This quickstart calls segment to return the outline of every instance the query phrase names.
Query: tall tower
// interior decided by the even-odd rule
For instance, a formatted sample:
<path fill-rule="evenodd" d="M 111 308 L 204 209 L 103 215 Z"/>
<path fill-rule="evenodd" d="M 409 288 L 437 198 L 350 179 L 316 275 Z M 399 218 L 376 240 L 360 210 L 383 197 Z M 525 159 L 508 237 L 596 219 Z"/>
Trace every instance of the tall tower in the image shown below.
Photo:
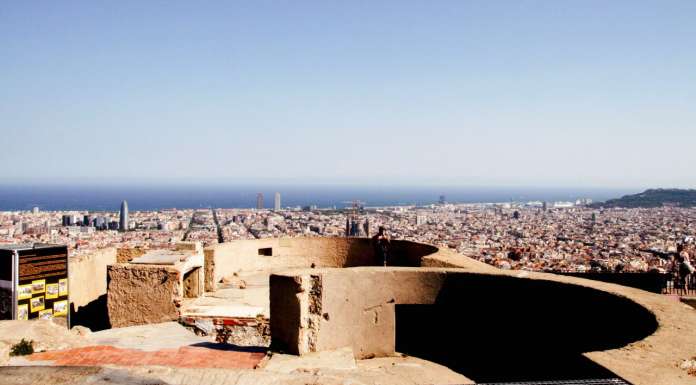
<path fill-rule="evenodd" d="M 264 208 L 264 198 L 263 193 L 258 193 L 257 196 L 257 203 L 256 208 L 260 210 Z"/>
<path fill-rule="evenodd" d="M 281 196 L 279 192 L 276 192 L 275 194 L 274 205 L 274 209 L 277 211 L 281 210 Z"/>
<path fill-rule="evenodd" d="M 123 232 L 128 230 L 128 205 L 126 200 L 125 200 L 121 202 L 120 213 L 119 231 Z"/>

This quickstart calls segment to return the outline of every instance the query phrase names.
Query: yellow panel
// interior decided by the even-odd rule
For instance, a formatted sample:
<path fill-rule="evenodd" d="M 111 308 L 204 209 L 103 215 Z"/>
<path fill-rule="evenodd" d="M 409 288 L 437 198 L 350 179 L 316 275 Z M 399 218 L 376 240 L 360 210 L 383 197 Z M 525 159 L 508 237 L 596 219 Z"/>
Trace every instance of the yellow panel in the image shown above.
<path fill-rule="evenodd" d="M 59 282 L 59 296 L 63 296 L 68 295 L 68 279 L 60 279 Z"/>
<path fill-rule="evenodd" d="M 20 300 L 27 299 L 31 298 L 32 294 L 32 285 L 28 284 L 29 285 L 19 285 L 18 288 L 18 299 Z"/>
<path fill-rule="evenodd" d="M 29 318 L 29 309 L 27 304 L 20 304 L 22 305 L 18 305 L 18 309 L 17 318 L 19 320 L 28 320 Z"/>
<path fill-rule="evenodd" d="M 46 284 L 45 283 L 45 279 L 41 279 L 43 280 L 34 280 L 31 285 L 32 287 L 32 294 L 41 294 L 45 293 L 45 288 Z"/>
<path fill-rule="evenodd" d="M 67 315 L 68 307 L 68 303 L 67 299 L 62 301 L 57 301 L 53 303 L 53 308 L 54 316 L 58 316 Z"/>
<path fill-rule="evenodd" d="M 59 285 L 60 284 L 57 283 L 53 284 L 47 284 L 46 287 L 46 299 L 53 299 L 58 298 L 59 294 Z"/>
<path fill-rule="evenodd" d="M 52 319 L 53 317 L 53 310 L 51 309 L 47 309 L 39 311 L 39 316 L 38 314 L 39 319 Z"/>
<path fill-rule="evenodd" d="M 40 296 L 38 297 L 34 297 L 30 299 L 30 303 L 31 313 L 36 312 L 44 309 L 45 307 L 45 301 L 44 296 Z"/>

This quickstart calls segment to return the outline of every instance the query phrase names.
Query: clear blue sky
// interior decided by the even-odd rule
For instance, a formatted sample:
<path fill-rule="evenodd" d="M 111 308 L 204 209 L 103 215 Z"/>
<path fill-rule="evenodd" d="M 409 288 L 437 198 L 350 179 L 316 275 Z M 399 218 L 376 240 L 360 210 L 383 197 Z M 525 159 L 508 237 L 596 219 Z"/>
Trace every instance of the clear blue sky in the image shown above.
<path fill-rule="evenodd" d="M 266 180 L 313 182 L 491 185 L 643 187 L 696 187 L 696 1 L 278 1 L 233 2 L 149 1 L 2 1 L 0 8 L 0 179 L 103 178 Z"/>

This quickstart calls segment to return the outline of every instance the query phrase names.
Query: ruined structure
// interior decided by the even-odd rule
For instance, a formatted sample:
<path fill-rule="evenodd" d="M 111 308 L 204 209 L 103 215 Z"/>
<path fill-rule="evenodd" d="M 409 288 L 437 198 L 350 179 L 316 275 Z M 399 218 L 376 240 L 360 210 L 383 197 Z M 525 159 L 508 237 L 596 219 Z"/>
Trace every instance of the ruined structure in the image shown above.
<path fill-rule="evenodd" d="M 112 327 L 120 327 L 177 320 L 179 316 L 179 308 L 184 298 L 195 298 L 203 293 L 204 261 L 202 248 L 199 243 L 189 244 L 182 243 L 175 251 L 165 250 L 151 251 L 127 263 L 117 263 L 107 267 L 107 304 L 109 321 Z"/>
<path fill-rule="evenodd" d="M 621 378 L 636 384 L 672 384 L 693 381 L 677 364 L 693 357 L 694 352 L 682 347 L 696 343 L 696 328 L 684 328 L 683 325 L 696 325 L 696 312 L 684 305 L 660 295 L 618 285 L 542 273 L 503 271 L 448 251 L 435 249 L 428 253 L 416 253 L 422 267 L 373 267 L 298 269 L 278 273 L 270 276 L 270 299 L 271 329 L 274 349 L 301 355 L 350 346 L 357 359 L 390 356 L 398 352 L 425 358 L 449 367 L 477 382 Z M 400 261 L 413 265 L 414 259 L 401 257 Z"/>
<path fill-rule="evenodd" d="M 220 244 L 201 250 L 180 250 L 176 252 L 150 252 L 125 264 L 111 263 L 108 269 L 108 314 L 113 327 L 175 320 L 183 317 L 232 320 L 231 325 L 248 325 L 251 319 L 270 324 L 271 350 L 305 357 L 348 349 L 357 360 L 397 356 L 400 352 L 446 366 L 474 382 L 543 381 L 614 378 L 638 385 L 696 383 L 682 366 L 696 355 L 696 312 L 688 306 L 667 297 L 624 286 L 553 274 L 500 270 L 445 249 L 407 241 L 393 241 L 390 267 L 381 267 L 367 238 L 293 238 L 238 241 Z M 80 277 L 91 271 L 83 265 Z M 90 296 L 77 294 L 83 303 Z M 197 296 L 204 290 L 210 294 Z"/>

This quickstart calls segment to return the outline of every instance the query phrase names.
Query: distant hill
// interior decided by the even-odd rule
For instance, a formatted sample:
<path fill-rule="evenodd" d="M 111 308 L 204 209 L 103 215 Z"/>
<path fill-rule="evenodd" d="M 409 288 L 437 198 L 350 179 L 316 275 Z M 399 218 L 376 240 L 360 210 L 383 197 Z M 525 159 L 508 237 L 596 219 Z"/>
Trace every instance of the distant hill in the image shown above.
<path fill-rule="evenodd" d="M 627 195 L 617 199 L 612 199 L 605 202 L 599 202 L 592 205 L 594 207 L 602 207 L 609 208 L 613 207 L 636 208 L 642 208 L 661 207 L 666 204 L 684 207 L 692 207 L 696 206 L 696 190 L 692 189 L 649 189 L 641 193 L 632 195 Z"/>

